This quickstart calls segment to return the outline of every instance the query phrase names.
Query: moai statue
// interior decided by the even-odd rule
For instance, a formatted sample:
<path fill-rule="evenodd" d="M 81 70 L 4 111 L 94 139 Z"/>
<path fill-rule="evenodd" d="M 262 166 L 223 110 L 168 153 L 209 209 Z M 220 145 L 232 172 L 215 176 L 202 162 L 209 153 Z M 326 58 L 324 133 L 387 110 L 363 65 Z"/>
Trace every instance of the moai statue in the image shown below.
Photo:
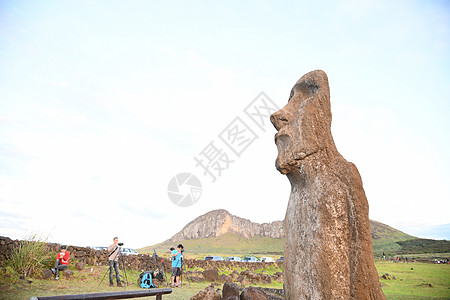
<path fill-rule="evenodd" d="M 328 79 L 325 72 L 318 70 L 306 74 L 298 80 L 292 89 L 288 103 L 281 109 L 273 114 L 270 119 L 277 130 L 275 140 L 278 150 L 278 156 L 276 160 L 276 168 L 283 174 L 287 176 L 291 184 L 291 191 L 284 224 L 285 243 L 284 264 L 284 273 L 285 292 L 287 299 L 386 299 L 381 289 L 377 271 L 374 264 L 371 233 L 369 226 L 369 209 L 359 172 L 354 164 L 347 162 L 337 150 L 331 132 L 331 112 Z"/>

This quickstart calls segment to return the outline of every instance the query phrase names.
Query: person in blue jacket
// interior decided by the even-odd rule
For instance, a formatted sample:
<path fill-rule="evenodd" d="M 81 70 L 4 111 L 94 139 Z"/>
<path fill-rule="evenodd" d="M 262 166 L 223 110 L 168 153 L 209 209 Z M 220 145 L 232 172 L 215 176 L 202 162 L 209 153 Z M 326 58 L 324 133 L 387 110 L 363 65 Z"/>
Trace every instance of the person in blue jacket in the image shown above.
<path fill-rule="evenodd" d="M 172 262 L 172 275 L 171 279 L 172 287 L 179 287 L 180 285 L 180 281 L 182 262 L 184 248 L 182 244 L 178 244 L 177 249 L 172 250 L 171 254 Z"/>

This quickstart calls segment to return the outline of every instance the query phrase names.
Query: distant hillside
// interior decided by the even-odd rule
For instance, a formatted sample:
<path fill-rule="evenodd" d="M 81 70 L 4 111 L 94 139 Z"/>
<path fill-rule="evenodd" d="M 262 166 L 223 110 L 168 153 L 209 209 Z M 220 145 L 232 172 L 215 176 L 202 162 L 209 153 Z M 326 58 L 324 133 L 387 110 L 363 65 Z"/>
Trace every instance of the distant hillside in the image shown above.
<path fill-rule="evenodd" d="M 159 244 L 138 249 L 142 253 L 152 253 L 155 248 L 160 253 L 167 252 L 170 247 L 181 243 L 188 249 L 190 253 L 215 253 L 240 254 L 244 255 L 250 253 L 254 254 L 271 252 L 282 255 L 284 247 L 284 234 L 282 221 L 276 221 L 269 223 L 259 224 L 246 219 L 235 216 L 222 209 L 211 211 L 198 217 L 189 223 L 179 232 L 169 239 Z"/>
<path fill-rule="evenodd" d="M 409 235 L 387 225 L 376 221 L 370 220 L 370 228 L 372 235 L 374 255 L 379 256 L 384 252 L 387 254 L 399 253 L 402 247 L 398 242 L 414 239 L 416 239 L 416 237 Z"/>
<path fill-rule="evenodd" d="M 139 253 L 152 253 L 155 248 L 158 253 L 167 252 L 170 247 L 175 246 L 179 243 L 183 244 L 190 254 L 203 254 L 244 255 L 265 255 L 282 256 L 284 252 L 284 238 L 283 221 L 277 221 L 261 224 L 232 215 L 227 211 L 222 209 L 209 212 L 191 221 L 179 232 L 169 239 L 159 244 L 138 249 Z M 380 256 L 384 252 L 388 255 L 412 253 L 420 253 L 442 252 L 450 252 L 449 242 L 420 239 L 402 232 L 385 224 L 370 219 L 370 228 L 373 240 L 374 256 Z M 421 243 L 414 242 L 417 240 L 421 240 Z"/>
<path fill-rule="evenodd" d="M 159 244 L 138 249 L 138 252 L 143 253 L 153 253 L 154 248 L 159 253 L 167 253 L 170 247 L 176 247 L 177 243 L 182 243 L 185 248 L 187 253 L 192 257 L 192 254 L 206 254 L 229 255 L 235 255 L 239 256 L 250 255 L 255 255 L 260 256 L 266 254 L 276 256 L 282 256 L 284 252 L 284 239 L 276 239 L 265 237 L 257 237 L 257 236 L 247 239 L 233 233 L 227 233 L 217 237 L 213 237 L 196 239 L 182 240 L 173 243 L 167 241 Z"/>
<path fill-rule="evenodd" d="M 214 237 L 218 237 L 227 233 L 233 233 L 244 238 L 260 237 L 283 238 L 283 221 L 276 221 L 269 223 L 262 223 L 264 224 L 255 223 L 249 220 L 232 215 L 228 211 L 221 209 L 211 211 L 203 215 L 198 217 L 186 225 L 183 229 L 168 240 L 167 242 L 172 241 L 207 238 Z"/>

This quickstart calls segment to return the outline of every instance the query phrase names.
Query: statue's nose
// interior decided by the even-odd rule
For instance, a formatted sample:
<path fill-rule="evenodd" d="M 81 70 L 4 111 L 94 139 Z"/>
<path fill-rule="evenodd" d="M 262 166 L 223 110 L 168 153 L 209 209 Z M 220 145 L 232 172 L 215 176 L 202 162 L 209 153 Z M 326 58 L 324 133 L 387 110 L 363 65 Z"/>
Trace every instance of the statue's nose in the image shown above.
<path fill-rule="evenodd" d="M 283 127 L 288 124 L 290 120 L 289 115 L 284 109 L 282 109 L 274 113 L 270 116 L 270 120 L 271 122 L 277 130 L 278 131 Z"/>

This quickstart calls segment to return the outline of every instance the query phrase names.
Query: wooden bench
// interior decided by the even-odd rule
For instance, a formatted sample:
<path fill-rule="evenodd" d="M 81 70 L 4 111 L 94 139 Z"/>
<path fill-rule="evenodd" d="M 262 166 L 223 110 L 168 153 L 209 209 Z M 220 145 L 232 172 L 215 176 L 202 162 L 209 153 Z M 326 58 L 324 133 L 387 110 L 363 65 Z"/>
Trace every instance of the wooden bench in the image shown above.
<path fill-rule="evenodd" d="M 87 299 L 97 299 L 101 300 L 106 299 L 120 299 L 135 298 L 152 296 L 156 296 L 156 300 L 162 300 L 162 295 L 172 293 L 172 288 L 164 288 L 162 289 L 153 289 L 125 291 L 111 292 L 91 293 L 83 294 L 61 295 L 55 296 L 35 297 L 31 297 L 30 300 L 54 300 L 59 299 L 64 300 Z"/>

